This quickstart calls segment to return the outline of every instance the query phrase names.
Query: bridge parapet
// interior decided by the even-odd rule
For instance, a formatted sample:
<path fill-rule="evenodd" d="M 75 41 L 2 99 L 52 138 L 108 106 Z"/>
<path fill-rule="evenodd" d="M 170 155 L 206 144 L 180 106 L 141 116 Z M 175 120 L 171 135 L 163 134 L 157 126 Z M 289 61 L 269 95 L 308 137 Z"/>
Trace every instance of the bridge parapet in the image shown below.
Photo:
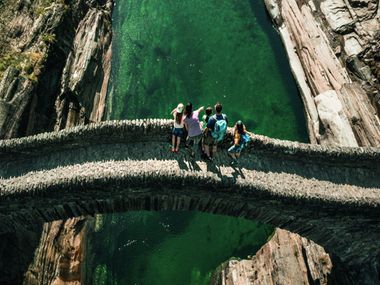
<path fill-rule="evenodd" d="M 66 129 L 58 132 L 43 133 L 33 136 L 7 140 L 0 140 L 0 158 L 9 158 L 14 155 L 21 154 L 21 155 L 36 154 L 40 151 L 49 149 L 54 150 L 62 148 L 82 147 L 96 143 L 122 143 L 152 141 L 166 141 L 169 137 L 170 131 L 172 124 L 172 120 L 160 119 L 141 119 L 135 120 L 109 121 Z M 346 164 L 358 163 L 374 167 L 380 165 L 380 148 L 370 147 L 356 147 L 324 146 L 290 141 L 270 138 L 262 135 L 253 135 L 249 146 L 247 152 L 255 152 L 259 151 L 270 152 L 274 155 L 282 155 L 295 157 L 298 159 L 317 159 L 321 160 L 325 163 L 331 160 Z M 230 128 L 227 136 L 222 146 L 228 146 L 232 139 L 232 129 Z"/>

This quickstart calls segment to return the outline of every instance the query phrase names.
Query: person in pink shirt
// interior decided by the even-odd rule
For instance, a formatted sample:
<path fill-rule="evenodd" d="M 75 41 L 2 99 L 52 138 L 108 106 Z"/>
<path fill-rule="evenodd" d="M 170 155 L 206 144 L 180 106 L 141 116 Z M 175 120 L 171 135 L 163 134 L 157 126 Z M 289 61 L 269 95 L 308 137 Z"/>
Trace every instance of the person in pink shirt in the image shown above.
<path fill-rule="evenodd" d="M 185 108 L 185 116 L 184 121 L 185 127 L 188 133 L 187 142 L 187 144 L 189 147 L 191 159 L 195 157 L 195 151 L 201 140 L 203 134 L 200 121 L 199 120 L 199 114 L 204 108 L 203 106 L 198 109 L 194 111 L 193 112 L 193 108 L 192 103 L 188 102 Z"/>

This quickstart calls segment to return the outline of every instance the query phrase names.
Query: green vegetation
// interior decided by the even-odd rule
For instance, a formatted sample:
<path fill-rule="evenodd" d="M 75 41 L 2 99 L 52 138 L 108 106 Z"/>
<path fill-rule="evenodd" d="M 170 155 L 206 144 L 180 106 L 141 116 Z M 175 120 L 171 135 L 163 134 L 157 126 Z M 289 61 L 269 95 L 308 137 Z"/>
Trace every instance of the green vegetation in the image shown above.
<path fill-rule="evenodd" d="M 52 33 L 46 33 L 41 35 L 40 38 L 43 43 L 37 50 L 31 51 L 17 51 L 12 45 L 12 40 L 8 37 L 9 24 L 16 12 L 17 6 L 17 2 L 9 0 L 0 0 L 0 8 L 2 12 L 0 19 L 0 81 L 3 76 L 5 71 L 8 67 L 12 66 L 21 71 L 21 75 L 35 82 L 37 82 L 45 61 L 46 59 L 46 53 L 45 51 L 48 46 L 56 42 L 56 36 Z M 25 13 L 25 17 L 31 17 L 32 19 L 37 17 L 41 14 L 50 6 L 54 3 L 61 3 L 66 6 L 63 0 L 38 0 L 33 2 L 31 9 L 21 12 Z"/>
<path fill-rule="evenodd" d="M 21 70 L 21 64 L 24 60 L 24 55 L 21 53 L 7 52 L 9 53 L 5 53 L 0 59 L 0 74 L 6 70 L 9 66 L 13 66 L 18 69 Z"/>
<path fill-rule="evenodd" d="M 41 37 L 42 41 L 46 44 L 52 44 L 56 42 L 56 38 L 55 34 L 45 33 L 47 34 L 43 34 Z"/>
<path fill-rule="evenodd" d="M 56 3 L 61 4 L 63 5 L 65 10 L 67 10 L 69 7 L 70 6 L 66 4 L 64 0 L 40 0 L 36 2 L 34 8 L 34 15 L 38 16 L 43 15 L 52 4 Z"/>
<path fill-rule="evenodd" d="M 36 1 L 34 7 L 34 14 L 38 16 L 43 14 L 45 13 L 45 9 L 47 8 L 57 1 L 58 0 L 38 0 L 40 1 Z"/>
<path fill-rule="evenodd" d="M 38 82 L 38 76 L 40 75 L 43 64 L 45 60 L 44 54 L 41 52 L 26 52 L 22 53 L 18 52 L 9 52 L 0 57 L 0 77 L 1 79 L 6 69 L 10 66 L 12 66 L 20 71 L 21 71 L 21 75 L 29 79 L 34 82 Z"/>

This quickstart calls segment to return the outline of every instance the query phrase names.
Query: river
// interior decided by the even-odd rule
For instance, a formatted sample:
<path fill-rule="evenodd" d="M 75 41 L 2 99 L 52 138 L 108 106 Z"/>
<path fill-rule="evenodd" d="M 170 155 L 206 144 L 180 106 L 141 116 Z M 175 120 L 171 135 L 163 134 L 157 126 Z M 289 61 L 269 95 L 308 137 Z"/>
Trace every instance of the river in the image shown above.
<path fill-rule="evenodd" d="M 113 52 L 111 81 L 107 105 L 107 119 L 170 118 L 170 111 L 180 102 L 191 102 L 196 106 L 212 106 L 218 101 L 222 103 L 231 123 L 240 119 L 255 133 L 283 139 L 307 141 L 306 127 L 302 104 L 280 39 L 268 18 L 262 1 L 236 0 L 134 0 L 121 0 L 116 2 L 113 15 Z M 88 272 L 94 284 L 209 284 L 212 273 L 217 266 L 232 256 L 244 258 L 255 253 L 271 235 L 273 228 L 254 221 L 195 212 L 130 212 L 97 216 L 95 230 L 89 238 L 91 252 L 87 253 Z"/>

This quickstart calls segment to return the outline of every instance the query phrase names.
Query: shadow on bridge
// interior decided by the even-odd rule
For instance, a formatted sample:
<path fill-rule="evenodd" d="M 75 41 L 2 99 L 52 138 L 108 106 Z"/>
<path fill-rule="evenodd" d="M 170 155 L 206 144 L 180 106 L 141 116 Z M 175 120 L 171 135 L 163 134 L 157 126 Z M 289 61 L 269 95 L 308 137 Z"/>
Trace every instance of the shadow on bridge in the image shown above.
<path fill-rule="evenodd" d="M 340 184 L 346 184 L 367 187 L 376 187 L 380 186 L 379 164 L 369 162 L 370 166 L 358 161 L 354 164 L 347 164 L 327 158 L 308 156 L 301 157 L 296 155 L 273 152 L 257 148 L 252 144 L 248 150 L 244 152 L 237 167 L 231 167 L 229 158 L 226 151 L 227 143 L 219 151 L 213 162 L 203 162 L 198 155 L 195 161 L 191 160 L 186 149 L 181 149 L 180 153 L 174 154 L 169 151 L 170 147 L 169 141 L 155 141 L 113 142 L 113 143 L 95 140 L 87 142 L 82 145 L 57 145 L 53 148 L 43 148 L 31 153 L 18 152 L 9 157 L 1 158 L 0 176 L 5 178 L 20 176 L 32 171 L 44 171 L 60 167 L 102 161 L 152 161 L 152 163 L 159 163 L 159 161 L 172 161 L 174 166 L 186 171 L 206 171 L 214 173 L 222 177 L 221 168 L 232 168 L 235 178 L 244 176 L 242 169 L 270 173 L 284 173 L 293 174 L 308 179 L 315 179 Z"/>

